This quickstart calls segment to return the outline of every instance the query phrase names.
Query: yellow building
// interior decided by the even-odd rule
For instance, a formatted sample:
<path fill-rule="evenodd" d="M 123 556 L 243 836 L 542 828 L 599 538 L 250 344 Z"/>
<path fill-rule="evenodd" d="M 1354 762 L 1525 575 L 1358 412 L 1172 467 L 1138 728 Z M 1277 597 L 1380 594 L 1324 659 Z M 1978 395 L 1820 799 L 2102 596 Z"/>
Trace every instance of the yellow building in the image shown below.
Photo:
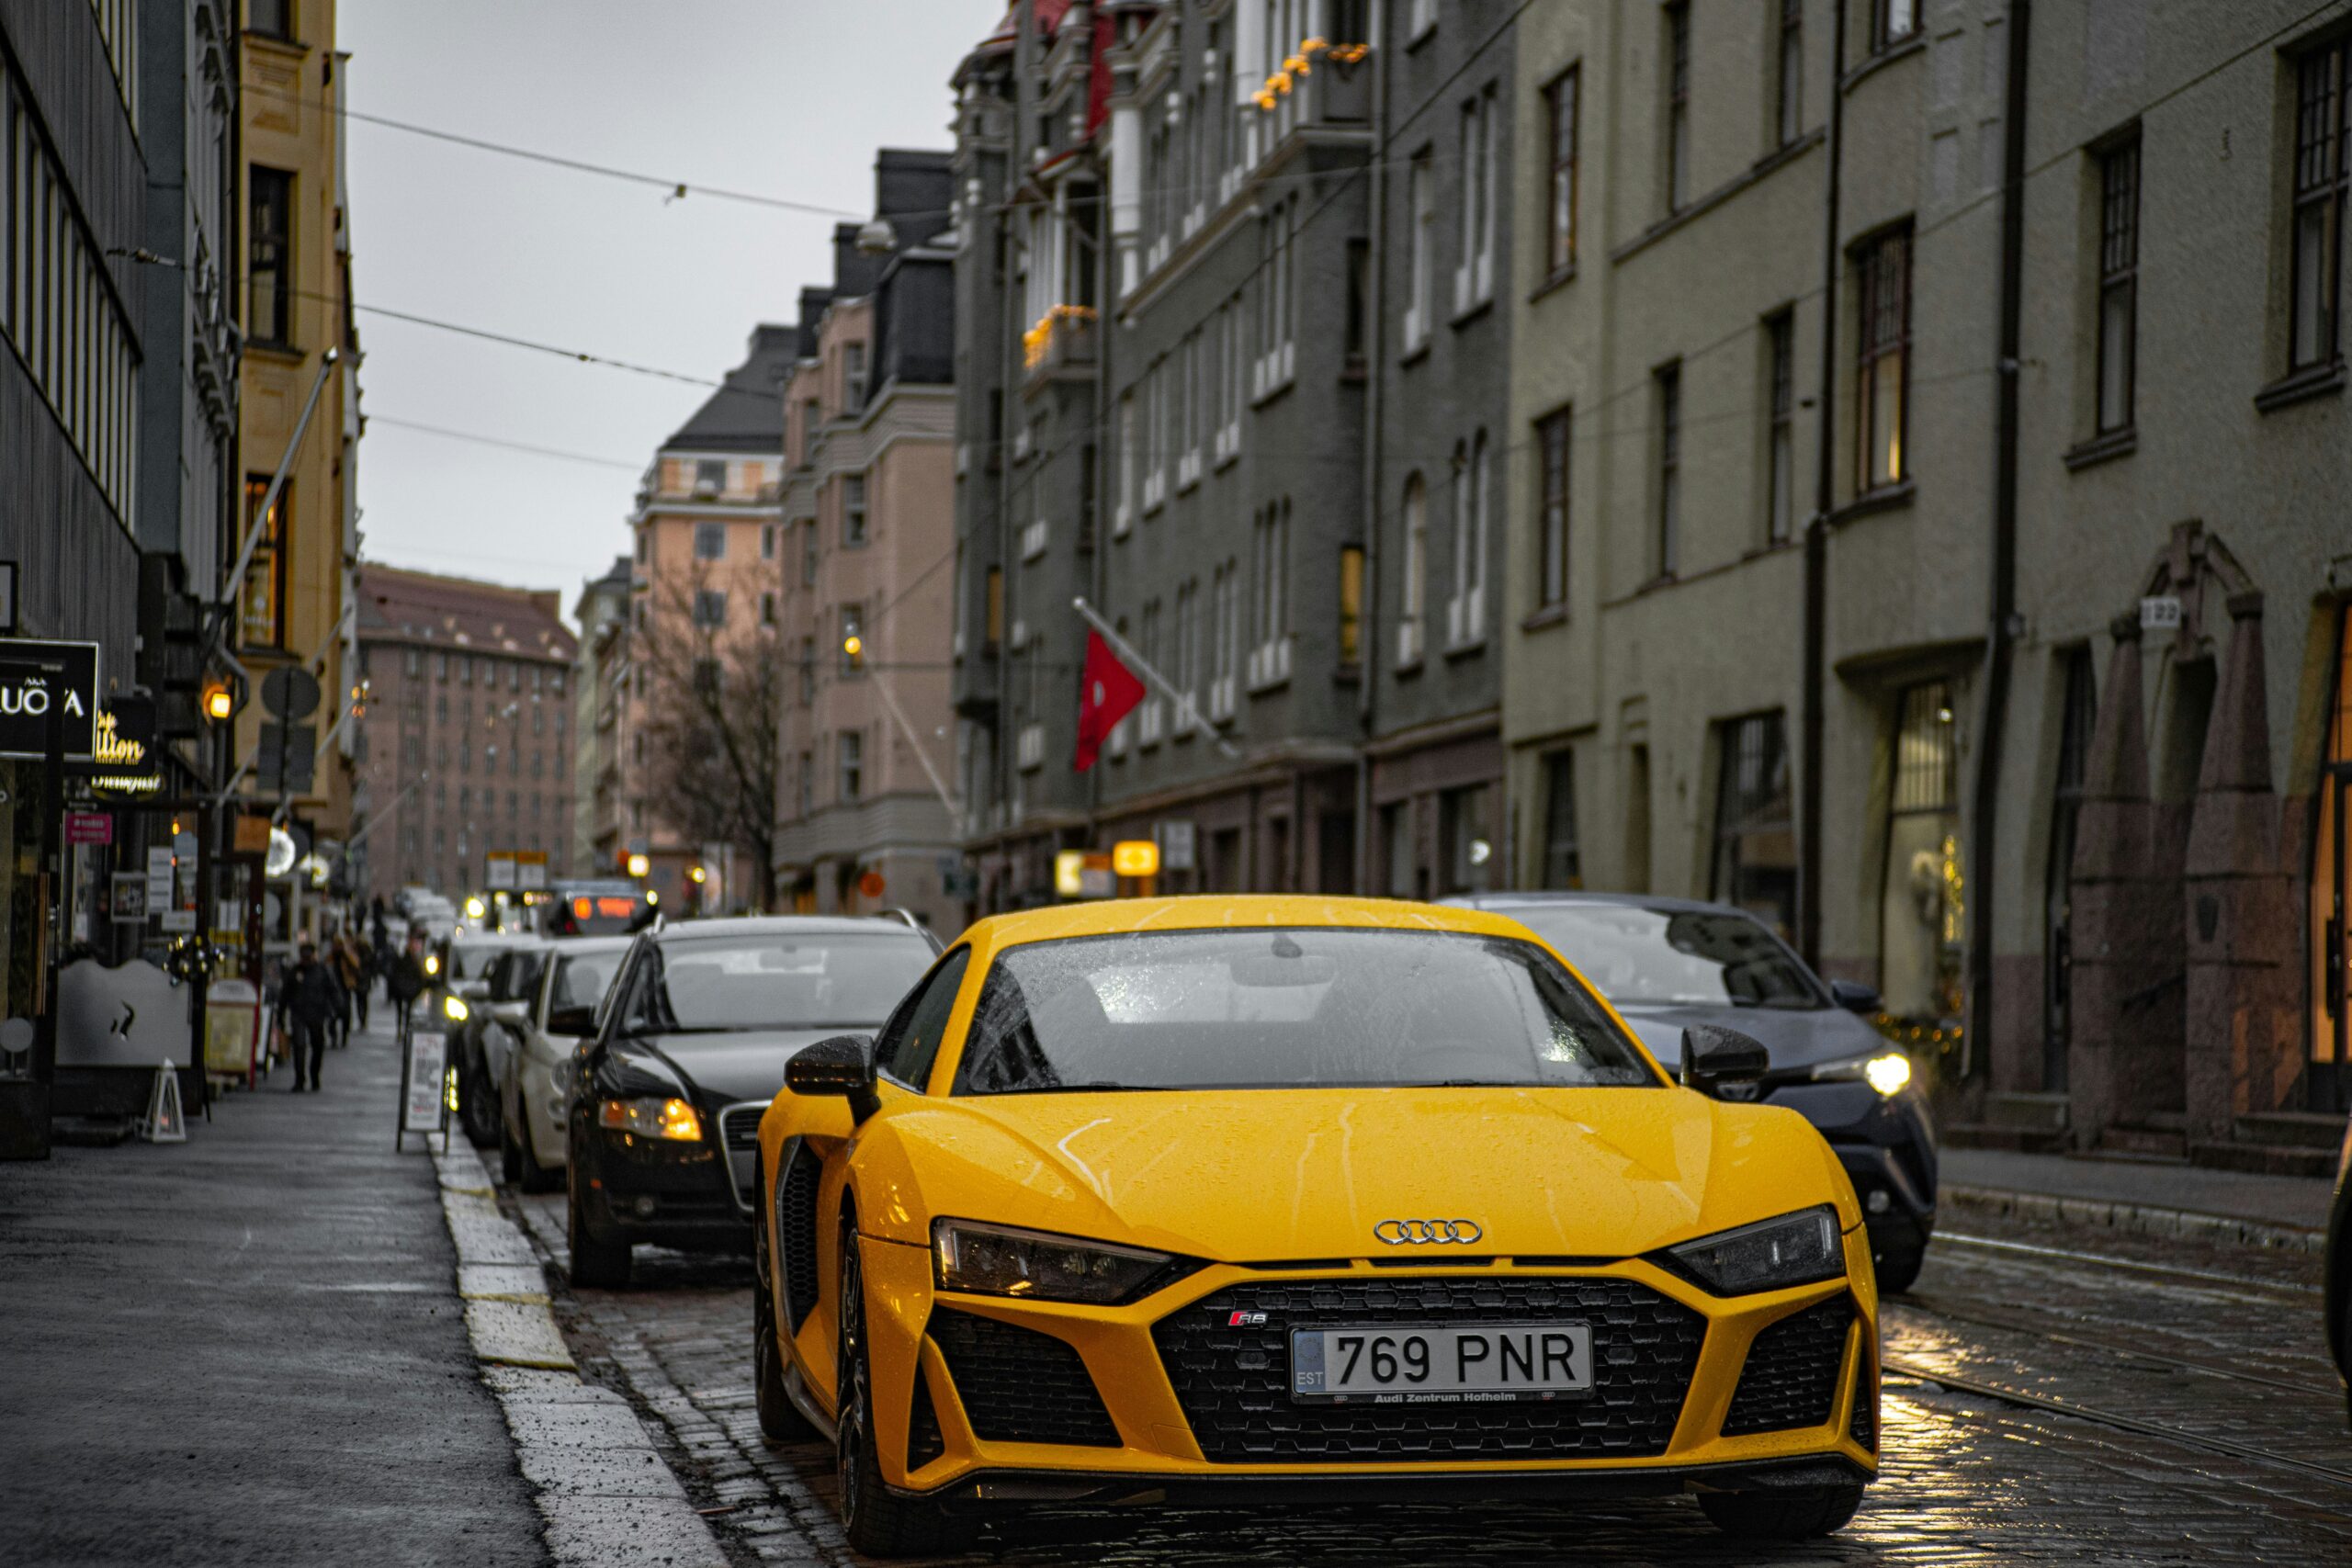
<path fill-rule="evenodd" d="M 261 682 L 271 669 L 300 663 L 318 678 L 322 695 L 317 712 L 301 720 L 318 742 L 311 784 L 293 795 L 288 815 L 327 840 L 341 840 L 349 823 L 354 725 L 338 723 L 352 706 L 356 630 L 346 614 L 356 561 L 356 461 L 359 432 L 356 339 L 350 303 L 350 255 L 340 113 L 347 60 L 335 51 L 335 0 L 245 0 L 241 113 L 244 269 L 238 306 L 244 335 L 240 446 L 247 535 L 254 527 L 275 474 L 293 446 L 287 479 L 253 549 L 232 647 L 251 677 L 251 694 L 238 720 L 238 758 L 250 761 L 239 788 L 257 800 L 279 801 L 259 749 L 265 719 Z M 297 445 L 293 439 L 315 389 L 316 404 Z"/>

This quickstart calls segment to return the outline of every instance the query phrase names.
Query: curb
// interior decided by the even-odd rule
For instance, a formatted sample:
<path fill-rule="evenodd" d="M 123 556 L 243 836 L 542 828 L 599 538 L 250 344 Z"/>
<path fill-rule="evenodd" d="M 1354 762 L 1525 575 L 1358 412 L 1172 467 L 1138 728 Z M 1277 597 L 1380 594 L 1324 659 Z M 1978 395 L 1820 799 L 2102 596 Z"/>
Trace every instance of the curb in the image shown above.
<path fill-rule="evenodd" d="M 2124 1201 L 2061 1196 L 2008 1190 L 1947 1184 L 1939 1188 L 1939 1201 L 1944 1205 L 2080 1227 L 2148 1235 L 2206 1241 L 2316 1255 L 2324 1250 L 2325 1235 L 2322 1230 Z"/>
<path fill-rule="evenodd" d="M 457 1287 L 483 1381 L 501 1403 L 522 1472 L 533 1487 L 550 1556 L 559 1567 L 726 1568 L 729 1560 L 628 1403 L 618 1394 L 583 1381 L 550 1310 L 541 1264 L 525 1235 L 500 1211 L 484 1166 L 473 1151 L 461 1145 L 435 1154 L 442 1208 L 458 1257 Z"/>

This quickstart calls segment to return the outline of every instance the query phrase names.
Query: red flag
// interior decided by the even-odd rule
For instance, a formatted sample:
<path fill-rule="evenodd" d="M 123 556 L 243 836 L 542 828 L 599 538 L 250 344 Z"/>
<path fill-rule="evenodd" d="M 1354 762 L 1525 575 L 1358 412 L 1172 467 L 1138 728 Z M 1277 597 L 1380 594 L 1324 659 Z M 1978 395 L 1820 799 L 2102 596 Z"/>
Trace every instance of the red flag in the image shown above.
<path fill-rule="evenodd" d="M 1080 773 L 1091 768 L 1114 728 L 1146 697 L 1147 687 L 1116 656 L 1096 630 L 1089 629 L 1083 669 L 1074 768 Z"/>

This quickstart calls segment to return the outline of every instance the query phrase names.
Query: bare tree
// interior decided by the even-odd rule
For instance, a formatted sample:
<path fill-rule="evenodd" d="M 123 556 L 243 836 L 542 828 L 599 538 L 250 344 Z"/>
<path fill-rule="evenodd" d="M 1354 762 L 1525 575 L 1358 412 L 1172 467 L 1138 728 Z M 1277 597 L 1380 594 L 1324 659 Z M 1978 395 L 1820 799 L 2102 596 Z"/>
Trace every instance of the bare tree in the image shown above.
<path fill-rule="evenodd" d="M 644 783 L 650 809 L 673 832 L 692 843 L 722 842 L 734 846 L 739 862 L 748 863 L 759 908 L 775 907 L 774 852 L 781 714 L 786 678 L 782 634 L 766 617 L 762 579 L 749 570 L 721 575 L 699 560 L 693 571 L 657 575 L 645 616 L 629 632 L 631 659 L 645 673 L 640 728 L 647 745 Z M 740 901 L 735 887 L 728 888 L 729 902 Z"/>

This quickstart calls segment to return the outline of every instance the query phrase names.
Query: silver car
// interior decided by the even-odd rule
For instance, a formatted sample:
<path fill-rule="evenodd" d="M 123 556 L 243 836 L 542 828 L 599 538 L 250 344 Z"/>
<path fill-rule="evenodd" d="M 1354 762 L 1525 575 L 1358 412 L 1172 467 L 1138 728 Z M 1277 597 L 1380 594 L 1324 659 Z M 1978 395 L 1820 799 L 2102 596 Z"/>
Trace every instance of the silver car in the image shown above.
<path fill-rule="evenodd" d="M 566 1117 L 572 1055 L 582 1038 L 593 1035 L 605 997 L 632 942 L 627 936 L 557 940 L 548 948 L 538 983 L 509 1024 L 514 1044 L 503 1056 L 498 1085 L 502 1167 L 507 1181 L 525 1192 L 550 1191 L 562 1185 L 566 1163 Z"/>

